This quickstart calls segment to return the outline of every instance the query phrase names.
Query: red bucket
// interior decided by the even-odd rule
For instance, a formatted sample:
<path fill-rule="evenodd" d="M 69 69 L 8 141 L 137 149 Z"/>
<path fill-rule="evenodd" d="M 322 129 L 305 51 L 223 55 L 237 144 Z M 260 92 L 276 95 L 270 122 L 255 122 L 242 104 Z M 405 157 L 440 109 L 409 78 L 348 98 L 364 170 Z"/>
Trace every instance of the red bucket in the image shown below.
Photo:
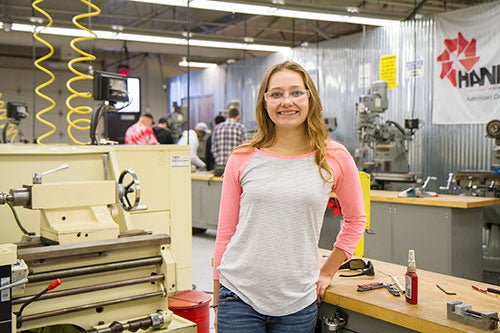
<path fill-rule="evenodd" d="M 209 333 L 210 320 L 209 311 L 209 304 L 211 299 L 209 295 L 204 292 L 193 290 L 178 291 L 175 295 L 168 298 L 168 303 L 169 309 L 179 316 L 196 323 L 198 333 Z"/>

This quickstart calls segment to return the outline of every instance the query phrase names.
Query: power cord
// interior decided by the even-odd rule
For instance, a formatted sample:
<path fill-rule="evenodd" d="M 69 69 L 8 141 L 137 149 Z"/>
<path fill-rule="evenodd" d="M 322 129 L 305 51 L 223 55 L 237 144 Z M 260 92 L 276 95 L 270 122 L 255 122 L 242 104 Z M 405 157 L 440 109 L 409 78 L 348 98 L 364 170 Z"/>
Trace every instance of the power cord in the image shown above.
<path fill-rule="evenodd" d="M 9 202 L 7 202 L 7 204 L 10 208 L 17 224 L 21 231 L 22 231 L 24 235 L 30 236 L 34 236 L 35 234 L 34 232 L 30 232 L 25 228 L 24 227 L 21 222 L 13 205 Z"/>

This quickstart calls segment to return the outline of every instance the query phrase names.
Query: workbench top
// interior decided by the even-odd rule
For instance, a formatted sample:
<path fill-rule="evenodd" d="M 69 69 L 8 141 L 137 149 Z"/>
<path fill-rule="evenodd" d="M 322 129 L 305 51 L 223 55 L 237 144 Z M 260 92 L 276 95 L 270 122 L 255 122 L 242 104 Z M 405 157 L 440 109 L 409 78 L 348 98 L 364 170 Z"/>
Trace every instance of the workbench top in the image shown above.
<path fill-rule="evenodd" d="M 490 293 L 483 293 L 475 290 L 470 286 L 475 285 L 485 288 L 491 287 L 499 290 L 500 287 L 476 281 L 459 278 L 418 269 L 418 252 L 417 255 L 417 272 L 419 281 L 418 304 L 414 305 L 407 303 L 403 294 L 399 297 L 393 296 L 384 288 L 361 292 L 357 292 L 357 285 L 375 282 L 393 283 L 391 278 L 383 273 L 396 275 L 404 287 L 406 267 L 377 260 L 372 260 L 368 258 L 362 258 L 366 261 L 371 260 L 375 269 L 375 276 L 371 277 L 366 276 L 354 277 L 340 277 L 337 275 L 341 273 L 352 274 L 348 271 L 341 270 L 334 278 L 331 286 L 327 289 L 323 302 L 330 304 L 420 332 L 444 333 L 457 332 L 486 332 L 477 328 L 447 319 L 447 302 L 458 301 L 472 305 L 472 310 L 484 313 L 489 311 L 500 312 L 500 296 Z M 458 295 L 447 295 L 435 286 L 438 284 L 448 292 L 456 292 Z M 320 249 L 320 256 L 324 262 L 324 255 L 329 255 L 329 250 Z"/>
<path fill-rule="evenodd" d="M 217 181 L 222 182 L 222 177 L 216 177 L 212 172 L 204 171 L 198 171 L 191 174 L 191 179 L 193 180 L 212 181 Z"/>
<path fill-rule="evenodd" d="M 443 207 L 458 208 L 463 208 L 465 209 L 470 208 L 491 206 L 500 204 L 500 198 L 478 197 L 468 196 L 448 195 L 440 194 L 436 197 L 398 197 L 398 192 L 394 191 L 372 190 L 370 192 L 370 198 L 372 202 L 382 202 L 403 204 L 418 205 Z"/>
<path fill-rule="evenodd" d="M 441 194 L 436 197 L 398 197 L 398 192 L 394 191 L 374 190 L 370 190 L 370 200 L 373 202 L 380 202 L 404 204 L 441 207 L 460 208 L 464 209 L 497 205 L 500 205 L 500 198 L 478 197 L 469 196 L 447 195 Z M 212 181 L 222 182 L 222 177 L 215 177 L 212 172 L 203 171 L 192 173 L 191 180 Z M 332 197 L 334 197 L 335 193 L 332 193 Z"/>

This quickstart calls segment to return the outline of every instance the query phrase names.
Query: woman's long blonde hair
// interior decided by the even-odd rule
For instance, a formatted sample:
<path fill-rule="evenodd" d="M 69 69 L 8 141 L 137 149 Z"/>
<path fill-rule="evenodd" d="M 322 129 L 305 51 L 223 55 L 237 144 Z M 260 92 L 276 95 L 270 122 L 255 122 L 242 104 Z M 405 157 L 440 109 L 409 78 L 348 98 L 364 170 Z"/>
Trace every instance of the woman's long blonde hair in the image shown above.
<path fill-rule="evenodd" d="M 319 173 L 323 180 L 328 181 L 333 181 L 334 176 L 333 171 L 326 159 L 327 151 L 327 140 L 329 140 L 328 131 L 322 116 L 322 107 L 318 92 L 310 75 L 302 66 L 297 63 L 290 61 L 286 61 L 277 64 L 269 69 L 262 80 L 257 98 L 256 110 L 257 130 L 251 141 L 247 145 L 250 147 L 263 148 L 271 146 L 276 141 L 276 130 L 275 125 L 269 116 L 266 109 L 266 103 L 264 99 L 264 95 L 267 90 L 271 76 L 283 70 L 290 70 L 299 74 L 302 78 L 306 89 L 310 91 L 309 104 L 309 111 L 304 125 L 307 138 L 311 147 L 316 151 L 315 160 L 319 168 Z M 326 171 L 326 176 L 322 170 Z"/>

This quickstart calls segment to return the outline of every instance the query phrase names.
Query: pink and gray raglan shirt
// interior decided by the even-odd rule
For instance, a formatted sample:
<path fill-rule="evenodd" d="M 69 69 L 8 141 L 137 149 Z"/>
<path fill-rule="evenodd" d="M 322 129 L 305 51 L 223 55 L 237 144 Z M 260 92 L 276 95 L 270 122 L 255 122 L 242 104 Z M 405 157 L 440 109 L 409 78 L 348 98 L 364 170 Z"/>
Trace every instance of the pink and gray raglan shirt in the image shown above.
<path fill-rule="evenodd" d="M 342 144 L 329 140 L 327 161 L 334 171 L 334 183 L 327 183 L 320 177 L 318 166 L 314 160 L 314 152 L 296 156 L 282 156 L 262 151 L 256 148 L 239 148 L 230 155 L 224 173 L 217 234 L 214 253 L 214 277 L 262 315 L 282 316 L 294 313 L 313 303 L 317 299 L 316 286 L 319 274 L 318 242 L 326 208 L 331 192 L 336 193 L 345 219 L 334 246 L 344 251 L 346 257 L 350 258 L 365 228 L 366 218 L 358 171 L 353 158 Z"/>

